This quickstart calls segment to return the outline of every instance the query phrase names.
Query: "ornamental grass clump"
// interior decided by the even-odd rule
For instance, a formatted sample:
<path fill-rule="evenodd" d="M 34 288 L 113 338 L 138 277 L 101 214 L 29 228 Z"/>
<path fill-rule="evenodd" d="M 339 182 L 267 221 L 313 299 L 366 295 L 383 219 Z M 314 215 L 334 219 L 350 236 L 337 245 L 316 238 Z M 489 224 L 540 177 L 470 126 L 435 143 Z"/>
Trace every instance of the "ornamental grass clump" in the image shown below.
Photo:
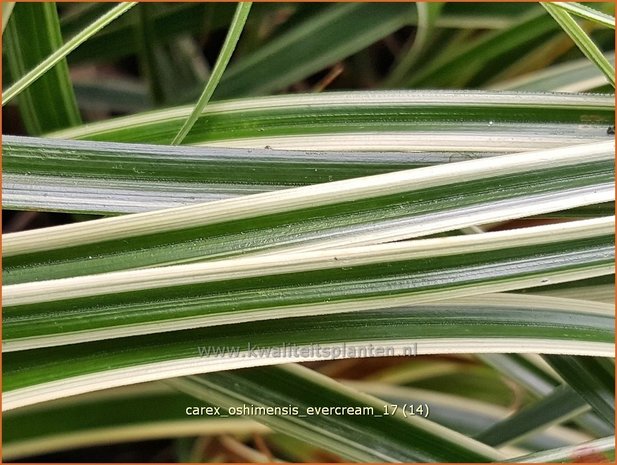
<path fill-rule="evenodd" d="M 122 3 L 3 3 L 3 460 L 41 462 L 490 462 L 581 462 L 614 460 L 614 4 L 561 3 Z"/>

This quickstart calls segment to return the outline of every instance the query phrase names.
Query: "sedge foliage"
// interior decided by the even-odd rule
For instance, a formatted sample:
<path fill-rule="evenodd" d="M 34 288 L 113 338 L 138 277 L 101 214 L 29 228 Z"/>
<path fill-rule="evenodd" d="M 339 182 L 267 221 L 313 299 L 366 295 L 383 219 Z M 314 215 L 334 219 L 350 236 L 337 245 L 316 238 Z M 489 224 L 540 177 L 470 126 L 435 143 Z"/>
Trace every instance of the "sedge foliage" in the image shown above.
<path fill-rule="evenodd" d="M 177 462 L 241 461 L 476 462 L 551 462 L 614 458 L 614 21 L 612 4 L 547 3 L 315 4 L 188 3 L 140 5 L 3 3 L 3 108 L 12 115 L 3 136 L 3 200 L 7 230 L 3 236 L 3 458 L 35 460 L 43 454 L 97 445 L 154 439 L 170 440 Z M 242 404 L 257 409 L 295 407 L 284 415 L 190 416 L 185 409 L 192 404 L 223 412 Z M 299 415 L 315 407 L 334 407 L 367 415 Z M 315 346 L 328 349 L 326 358 L 315 353 Z"/>

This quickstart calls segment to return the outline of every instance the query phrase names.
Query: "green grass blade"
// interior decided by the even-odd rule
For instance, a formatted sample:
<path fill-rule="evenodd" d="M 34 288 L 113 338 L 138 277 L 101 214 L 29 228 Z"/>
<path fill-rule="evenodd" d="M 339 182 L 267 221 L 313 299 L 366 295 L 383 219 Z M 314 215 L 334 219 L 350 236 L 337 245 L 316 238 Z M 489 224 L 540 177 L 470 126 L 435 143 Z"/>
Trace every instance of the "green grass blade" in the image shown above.
<path fill-rule="evenodd" d="M 265 97 L 209 104 L 184 142 L 190 144 L 301 150 L 414 151 L 422 150 L 479 152 L 486 149 L 502 152 L 513 152 L 546 148 L 599 140 L 607 140 L 606 128 L 614 123 L 614 98 L 608 95 L 523 94 L 514 92 L 445 91 L 375 91 L 371 92 L 343 92 Z M 109 120 L 51 134 L 53 138 L 165 144 L 176 134 L 178 126 L 190 115 L 192 107 L 179 107 Z"/>
<path fill-rule="evenodd" d="M 545 366 L 538 365 L 538 360 L 528 359 L 521 355 L 515 354 L 479 354 L 480 358 L 505 376 L 523 387 L 535 397 L 540 398 L 547 396 L 562 382 L 553 370 L 547 370 Z M 586 430 L 597 436 L 602 436 L 610 434 L 612 429 L 600 418 L 591 412 L 586 412 L 572 420 Z"/>
<path fill-rule="evenodd" d="M 9 234 L 3 234 L 3 460 L 34 460 L 58 452 L 69 458 L 83 453 L 71 449 L 139 441 L 165 440 L 169 457 L 178 461 L 320 462 L 326 459 L 371 462 L 513 462 L 614 460 L 615 315 L 614 310 L 614 119 L 613 5 L 586 4 L 344 3 L 234 3 L 170 3 L 129 10 L 134 4 L 19 4 L 3 22 L 5 103 L 9 121 L 3 140 L 3 208 L 27 211 L 6 213 Z M 326 415 L 216 418 L 190 417 L 185 410 L 189 405 L 394 406 L 401 408 L 425 402 L 426 417 Z M 415 89 L 368 90 L 395 82 Z M 50 13 L 26 19 L 17 17 L 35 9 Z M 147 460 L 161 457 L 158 443 Z"/>
<path fill-rule="evenodd" d="M 328 252 L 288 254 L 121 272 L 77 278 L 17 284 L 4 287 L 4 350 L 22 350 L 32 347 L 69 343 L 135 334 L 142 334 L 245 321 L 385 308 L 489 292 L 530 287 L 611 273 L 611 241 L 602 222 L 585 220 L 566 228 L 532 228 L 516 233 L 500 233 L 411 241 L 407 244 L 395 244 Z M 550 239 L 539 240 L 538 234 L 552 234 Z M 556 252 L 560 246 L 570 248 L 568 253 Z"/>
<path fill-rule="evenodd" d="M 234 12 L 233 3 L 179 3 L 164 9 L 154 16 L 154 31 L 159 43 L 165 44 L 181 33 L 201 33 L 206 22 L 213 31 L 225 28 L 229 23 Z M 399 22 L 390 27 L 399 28 L 406 24 L 417 25 L 418 21 L 413 8 L 407 5 L 396 8 L 390 4 L 361 8 L 352 8 L 337 19 L 344 22 L 348 15 L 363 22 L 363 28 L 355 28 L 355 21 L 349 21 L 333 38 L 340 43 L 342 35 L 354 31 L 346 41 L 348 50 L 330 63 L 326 62 L 306 69 L 299 79 L 304 78 L 354 53 L 386 36 L 387 32 L 375 35 L 370 40 L 365 38 L 368 32 L 381 27 L 381 20 L 386 15 Z M 493 30 L 508 27 L 518 20 L 519 16 L 535 6 L 531 5 L 484 4 L 480 5 L 447 3 L 443 13 L 438 20 L 436 26 L 442 28 L 459 28 L 463 27 Z M 129 23 L 120 20 L 94 36 L 71 54 L 69 59 L 74 64 L 101 61 L 113 61 L 139 52 L 138 44 L 135 40 L 133 26 Z M 83 27 L 83 15 L 76 15 L 63 22 L 63 31 L 68 38 Z M 313 41 L 320 42 L 321 38 L 320 29 L 315 29 L 304 34 L 304 42 Z M 319 8 L 318 13 L 324 18 L 330 15 L 327 5 Z M 310 47 L 318 56 L 324 54 L 324 48 L 316 45 Z M 293 24 L 295 28 L 310 23 L 302 18 Z M 89 8 L 96 11 L 86 13 L 95 15 L 97 10 L 104 9 L 105 5 Z M 296 49 L 298 53 L 307 52 L 299 43 Z M 287 72 L 293 72 L 293 68 L 287 66 Z M 286 60 L 282 59 L 277 63 L 284 64 Z M 273 41 L 284 35 L 275 36 Z M 252 85 L 247 79 L 246 85 Z M 356 15 L 355 10 L 362 11 Z M 229 81 L 225 86 L 233 84 Z M 298 57 L 297 53 L 291 57 Z M 401 16 L 404 20 L 401 24 Z M 367 20 L 373 18 L 372 22 Z"/>
<path fill-rule="evenodd" d="M 537 397 L 542 397 L 551 393 L 556 386 L 560 383 L 556 376 L 547 373 L 536 365 L 522 356 L 516 355 L 503 355 L 491 354 L 489 355 L 480 355 L 480 358 L 486 363 L 533 394 Z"/>
<path fill-rule="evenodd" d="M 587 92 L 609 84 L 605 75 L 592 63 L 588 59 L 584 58 L 579 60 L 574 60 L 548 67 L 544 69 L 492 84 L 489 89 L 500 90 L 515 90 L 536 92 L 541 91 L 570 92 Z M 615 54 L 613 50 L 605 56 L 613 66 L 615 61 Z"/>
<path fill-rule="evenodd" d="M 442 377 L 436 385 L 422 388 L 408 387 L 416 383 L 422 384 L 422 380 L 410 381 L 403 386 L 383 382 L 369 381 L 342 381 L 347 385 L 397 405 L 401 408 L 409 408 L 409 404 L 429 406 L 429 418 L 433 421 L 472 437 L 491 427 L 511 414 L 511 410 L 498 404 L 485 389 L 483 392 L 485 399 L 479 400 L 468 397 L 464 393 L 458 394 L 442 392 L 448 380 Z M 546 450 L 580 443 L 590 439 L 589 435 L 577 432 L 573 429 L 559 426 L 551 426 L 546 429 L 520 439 L 515 449 L 502 448 L 501 450 L 509 455 L 521 455 L 515 451 L 519 448 L 530 450 Z M 452 376 L 459 377 L 462 372 L 468 377 L 473 377 L 469 363 L 458 363 L 460 371 Z M 479 386 L 491 380 L 498 382 L 499 378 L 481 377 Z M 424 372 L 428 373 L 437 365 L 429 362 Z M 463 383 L 458 382 L 452 388 L 459 389 Z M 418 363 L 410 362 L 409 367 L 420 365 Z"/>
<path fill-rule="evenodd" d="M 110 214 L 152 210 L 298 186 L 315 184 L 451 162 L 464 161 L 470 157 L 466 152 L 432 152 L 403 154 L 395 152 L 313 152 L 182 147 L 28 138 L 4 135 L 3 140 L 3 208 L 16 208 L 70 211 Z M 493 156 L 495 152 L 477 153 L 476 157 Z"/>
<path fill-rule="evenodd" d="M 202 93 L 191 113 L 171 142 L 172 145 L 177 145 L 181 143 L 192 128 L 208 103 L 214 92 L 227 66 L 242 32 L 252 6 L 252 2 L 239 2 L 227 35 L 213 69 Z"/>
<path fill-rule="evenodd" d="M 20 3 L 15 10 L 5 38 L 5 51 L 9 72 L 13 80 L 18 80 L 28 71 L 62 46 L 62 41 L 56 4 L 52 3 Z M 34 135 L 78 125 L 81 120 L 70 78 L 66 60 L 62 59 L 47 73 L 34 83 L 21 94 L 18 103 L 22 120 L 29 134 Z"/>
<path fill-rule="evenodd" d="M 446 353 L 554 353 L 610 355 L 613 349 L 614 320 L 611 314 L 554 309 L 537 310 L 532 304 L 517 308 L 511 303 L 506 313 L 503 306 L 486 302 L 482 305 L 429 304 L 371 311 L 258 321 L 89 342 L 14 352 L 4 353 L 4 389 L 3 408 L 8 410 L 57 398 L 124 385 L 174 377 L 260 365 L 279 364 L 292 359 L 296 362 L 314 360 L 325 357 L 325 349 L 332 356 L 342 358 L 375 355 L 401 355 L 410 351 L 418 355 Z M 302 348 L 313 346 L 312 352 Z"/>
<path fill-rule="evenodd" d="M 546 356 L 545 358 L 549 363 L 570 386 L 577 391 L 580 396 L 585 399 L 598 415 L 614 427 L 615 413 L 614 389 L 615 383 L 615 366 L 610 360 L 590 357 L 558 356 Z"/>
<path fill-rule="evenodd" d="M 574 2 L 554 2 L 553 5 L 571 14 L 610 28 L 615 30 L 615 19 L 613 16 L 609 15 L 590 7 L 589 6 Z"/>
<path fill-rule="evenodd" d="M 157 106 L 162 104 L 165 100 L 165 94 L 161 82 L 161 73 L 157 65 L 155 51 L 157 45 L 153 25 L 153 11 L 156 6 L 147 3 L 143 3 L 137 6 L 137 15 L 135 28 L 137 39 L 139 46 L 139 60 L 140 70 L 147 80 L 152 102 Z"/>
<path fill-rule="evenodd" d="M 295 415 L 281 416 L 257 416 L 257 420 L 275 429 L 324 448 L 347 459 L 364 462 L 439 461 L 461 460 L 478 462 L 498 459 L 502 457 L 497 451 L 422 418 L 404 418 L 402 413 L 375 418 L 374 413 L 383 414 L 384 403 L 378 399 L 358 392 L 339 384 L 324 376 L 297 365 L 262 368 L 171 380 L 169 384 L 201 400 L 212 402 L 225 408 L 234 407 L 241 403 L 258 406 L 294 405 L 302 412 L 313 406 L 337 406 L 363 409 L 374 412 L 373 415 L 309 415 L 304 418 Z"/>
<path fill-rule="evenodd" d="M 197 204 L 287 188 L 285 185 L 200 184 L 163 181 L 159 179 L 153 181 L 112 179 L 96 180 L 85 177 L 66 177 L 4 173 L 3 178 L 3 209 L 10 210 L 56 212 L 109 216 L 130 213 L 137 213 Z M 613 203 L 608 202 L 537 215 L 536 218 L 575 218 L 579 219 L 613 215 L 615 211 Z M 363 175 L 369 175 L 381 172 L 391 172 L 390 165 L 379 159 L 380 163 L 365 165 Z M 614 292 L 606 287 L 596 289 L 600 294 L 590 291 L 587 296 L 591 301 L 595 298 L 614 298 Z M 405 159 L 399 162 L 409 163 L 401 168 L 408 169 L 416 160 Z M 316 166 L 317 173 L 323 172 L 322 160 L 317 160 Z M 417 161 L 424 164 L 431 158 L 427 157 Z M 336 174 L 346 174 L 347 168 Z M 306 184 L 304 179 L 299 185 Z M 571 292 L 566 289 L 559 292 Z M 346 167 L 351 169 L 355 166 Z"/>
<path fill-rule="evenodd" d="M 193 398 L 156 383 L 132 388 L 121 389 L 82 396 L 75 396 L 59 402 L 44 403 L 31 409 L 21 409 L 5 413 L 3 417 L 4 425 L 3 459 L 7 461 L 78 448 L 100 446 L 115 443 L 207 435 L 256 433 L 267 434 L 270 430 L 265 426 L 244 417 L 228 418 L 190 416 L 186 415 L 186 408 L 195 403 Z"/>
<path fill-rule="evenodd" d="M 551 425 L 564 422 L 588 410 L 588 404 L 568 385 L 561 385 L 548 395 L 540 400 L 524 408 L 476 436 L 477 440 L 496 447 L 516 441 L 518 442 L 523 437 L 534 434 L 538 431 L 546 428 Z"/>
<path fill-rule="evenodd" d="M 68 38 L 73 36 L 83 29 L 89 24 L 105 13 L 110 9 L 110 5 L 104 2 L 98 3 L 86 3 L 78 5 L 73 5 L 63 13 L 60 24 L 62 29 L 63 37 Z M 87 48 L 93 38 L 97 37 L 99 33 L 97 33 L 87 42 L 81 46 Z M 113 29 L 118 23 L 123 23 L 122 18 L 117 22 L 113 22 L 114 26 L 106 29 L 102 33 L 107 32 L 110 28 Z"/>
<path fill-rule="evenodd" d="M 90 79 L 83 79 L 76 78 L 73 82 L 74 89 L 79 105 L 83 107 L 87 107 L 97 111 L 113 113 L 138 113 L 152 108 L 152 103 L 146 87 L 144 84 L 132 79 L 126 79 L 118 78 L 112 81 L 102 82 Z"/>
<path fill-rule="evenodd" d="M 10 102 L 14 98 L 26 89 L 55 65 L 62 60 L 73 50 L 95 33 L 135 6 L 135 2 L 122 3 L 111 9 L 108 13 L 104 14 L 75 36 L 66 42 L 36 66 L 15 82 L 3 92 L 3 106 Z"/>
<path fill-rule="evenodd" d="M 2 2 L 2 33 L 3 35 L 5 30 L 12 13 L 13 9 L 15 5 L 15 2 Z"/>
<path fill-rule="evenodd" d="M 503 2 L 476 4 L 452 2 L 445 2 L 444 9 L 437 22 L 436 27 L 441 28 L 464 29 L 484 29 L 489 30 L 506 29 L 514 25 L 523 17 L 531 11 L 539 8 L 532 3 L 516 4 Z"/>
<path fill-rule="evenodd" d="M 229 67 L 214 96 L 217 100 L 240 96 L 261 95 L 280 90 L 325 68 L 332 65 L 370 45 L 409 23 L 415 15 L 413 6 L 406 4 L 391 4 L 350 3 L 331 5 L 324 11 L 306 20 L 292 29 L 263 46 L 254 53 Z"/>
<path fill-rule="evenodd" d="M 239 253 L 323 249 L 374 244 L 429 235 L 470 226 L 611 201 L 614 195 L 613 188 L 612 142 L 605 142 L 441 165 L 253 195 L 185 207 L 3 235 L 4 284 L 34 280 L 51 279 L 130 268 L 229 257 Z"/>
<path fill-rule="evenodd" d="M 606 58 L 587 34 L 570 15 L 568 12 L 550 3 L 540 3 L 571 38 L 587 58 L 593 62 L 604 74 L 612 87 L 615 87 L 615 71 L 614 67 Z"/>
<path fill-rule="evenodd" d="M 197 41 L 188 35 L 181 35 L 168 44 L 159 45 L 153 48 L 154 57 L 158 84 L 162 91 L 163 105 L 185 104 L 196 100 L 202 91 L 210 71 L 208 66 L 199 48 Z"/>

